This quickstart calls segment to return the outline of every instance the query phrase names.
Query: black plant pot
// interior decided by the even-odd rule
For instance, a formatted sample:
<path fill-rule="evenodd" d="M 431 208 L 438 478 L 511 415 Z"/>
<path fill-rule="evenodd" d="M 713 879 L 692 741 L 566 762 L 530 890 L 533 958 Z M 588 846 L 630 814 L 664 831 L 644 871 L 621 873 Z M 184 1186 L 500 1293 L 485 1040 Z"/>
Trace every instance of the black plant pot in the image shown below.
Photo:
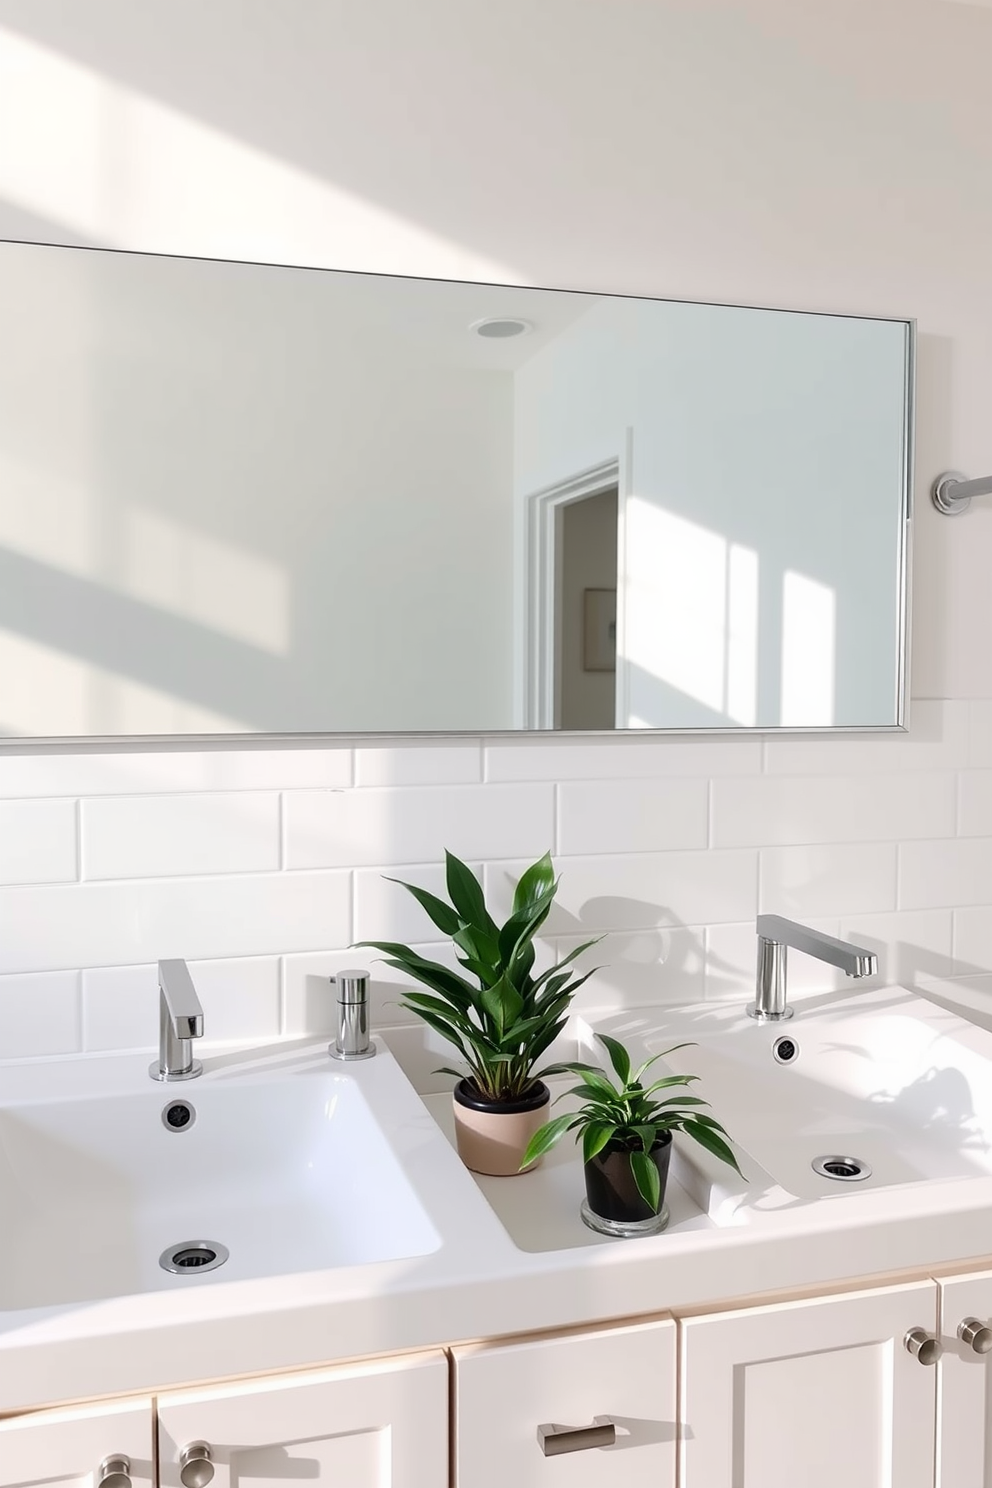
<path fill-rule="evenodd" d="M 582 1218 L 590 1227 L 607 1234 L 627 1236 L 655 1233 L 664 1228 L 668 1219 L 668 1211 L 664 1203 L 672 1149 L 672 1132 L 668 1131 L 661 1135 L 650 1154 L 660 1178 L 659 1210 L 654 1213 L 637 1188 L 627 1150 L 611 1142 L 603 1150 L 584 1165 L 587 1200 L 582 1207 Z"/>

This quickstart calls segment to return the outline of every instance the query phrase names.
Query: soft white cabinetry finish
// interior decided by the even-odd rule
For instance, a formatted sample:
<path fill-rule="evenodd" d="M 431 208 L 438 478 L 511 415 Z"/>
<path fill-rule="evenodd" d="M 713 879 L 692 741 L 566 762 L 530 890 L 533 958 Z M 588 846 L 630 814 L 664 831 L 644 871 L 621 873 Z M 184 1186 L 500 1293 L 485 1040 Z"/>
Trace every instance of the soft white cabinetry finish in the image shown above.
<path fill-rule="evenodd" d="M 676 1328 L 671 1319 L 502 1344 L 459 1347 L 453 1350 L 456 1414 L 454 1488 L 652 1488 L 675 1488 Z M 544 1455 L 538 1437 L 539 1425 L 577 1429 L 603 1423 L 604 1417 L 616 1427 L 615 1445 L 586 1447 L 555 1456 Z"/>
<path fill-rule="evenodd" d="M 985 1351 L 992 1340 L 992 1273 L 986 1272 L 949 1278 L 940 1282 L 941 1340 L 945 1349 L 938 1367 L 938 1419 L 937 1488 L 992 1488 L 992 1352 Z M 960 1325 L 973 1320 L 972 1342 L 958 1337 Z"/>
<path fill-rule="evenodd" d="M 44 1483 L 45 1488 L 98 1488 L 101 1479 L 100 1466 L 109 1458 L 127 1458 L 126 1467 L 132 1488 L 153 1488 L 153 1411 L 150 1397 L 101 1407 L 93 1406 L 77 1409 L 44 1411 L 0 1422 L 0 1488 L 33 1488 Z M 108 1488 L 127 1488 L 119 1478 Z"/>
<path fill-rule="evenodd" d="M 916 1326 L 935 1333 L 937 1289 L 932 1280 L 685 1319 L 681 1326 L 681 1488 L 885 1488 L 932 1488 L 935 1470 L 936 1368 L 922 1365 L 904 1346 L 905 1333 Z"/>
<path fill-rule="evenodd" d="M 158 1397 L 160 1488 L 183 1488 L 181 1459 L 184 1448 L 206 1443 L 214 1471 L 210 1488 L 299 1488 L 300 1481 L 353 1488 L 448 1488 L 448 1367 L 445 1355 L 440 1351 L 373 1363 L 290 1375 L 220 1388 L 165 1394 Z M 187 1471 L 187 1488 L 201 1488 L 204 1468 Z"/>

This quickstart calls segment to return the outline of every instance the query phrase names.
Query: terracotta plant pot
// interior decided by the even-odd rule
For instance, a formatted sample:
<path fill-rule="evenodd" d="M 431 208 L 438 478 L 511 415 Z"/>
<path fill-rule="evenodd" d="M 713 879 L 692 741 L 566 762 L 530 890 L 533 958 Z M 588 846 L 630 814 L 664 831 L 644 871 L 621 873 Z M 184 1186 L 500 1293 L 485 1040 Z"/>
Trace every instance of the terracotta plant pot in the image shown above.
<path fill-rule="evenodd" d="M 463 1162 L 472 1171 L 493 1176 L 511 1176 L 518 1173 L 521 1159 L 529 1141 L 545 1120 L 551 1092 L 543 1082 L 536 1082 L 529 1094 L 515 1101 L 494 1104 L 483 1099 L 470 1081 L 463 1079 L 456 1086 L 453 1093 L 457 1150 Z M 523 1171 L 529 1171 L 538 1165 L 539 1159 Z"/>
<path fill-rule="evenodd" d="M 653 1212 L 637 1189 L 627 1151 L 610 1143 L 584 1166 L 588 1210 L 609 1226 L 615 1227 L 614 1233 L 639 1232 L 635 1227 L 644 1226 L 644 1234 L 662 1227 L 668 1218 L 662 1219 L 672 1147 L 672 1133 L 668 1130 L 658 1139 L 650 1155 L 659 1174 L 661 1189 L 658 1213 Z"/>

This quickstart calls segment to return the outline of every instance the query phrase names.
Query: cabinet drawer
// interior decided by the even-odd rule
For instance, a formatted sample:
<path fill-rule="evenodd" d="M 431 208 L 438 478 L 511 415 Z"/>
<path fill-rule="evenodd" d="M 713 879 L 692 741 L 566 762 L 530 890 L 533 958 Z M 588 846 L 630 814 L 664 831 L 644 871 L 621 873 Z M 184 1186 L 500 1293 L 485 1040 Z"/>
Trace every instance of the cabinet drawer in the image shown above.
<path fill-rule="evenodd" d="M 118 1472 L 126 1470 L 133 1488 L 152 1488 L 154 1479 L 153 1460 L 153 1411 L 150 1397 L 107 1405 L 43 1411 L 0 1422 L 0 1488 L 85 1488 L 90 1488 L 99 1481 L 101 1465 L 109 1459 L 118 1459 Z"/>
<path fill-rule="evenodd" d="M 455 1445 L 454 1488 L 669 1488 L 675 1488 L 676 1328 L 671 1319 L 501 1345 L 464 1346 L 453 1350 L 455 1393 Z M 576 1429 L 604 1423 L 604 1417 L 615 1426 L 615 1444 L 591 1447 L 574 1438 L 576 1449 L 560 1455 L 545 1455 L 538 1437 L 539 1425 Z"/>

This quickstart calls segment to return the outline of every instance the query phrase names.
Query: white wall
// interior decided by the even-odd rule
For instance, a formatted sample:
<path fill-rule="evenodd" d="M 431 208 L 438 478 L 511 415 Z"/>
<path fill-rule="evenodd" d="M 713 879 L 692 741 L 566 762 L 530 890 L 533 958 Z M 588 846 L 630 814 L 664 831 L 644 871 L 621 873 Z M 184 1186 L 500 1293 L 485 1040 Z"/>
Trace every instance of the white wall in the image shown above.
<path fill-rule="evenodd" d="M 992 647 L 988 646 L 992 505 L 952 522 L 930 511 L 925 491 L 944 467 L 981 475 L 990 468 L 992 134 L 986 110 L 992 15 L 986 8 L 909 0 L 689 1 L 484 0 L 373 0 L 359 7 L 337 0 L 0 0 L 0 233 L 166 250 L 481 277 L 736 302 L 917 317 L 920 331 L 914 663 L 915 719 L 910 738 L 464 742 L 443 746 L 293 752 L 3 758 L 0 766 L 0 1041 L 7 1056 L 154 1041 L 154 959 L 183 954 L 195 961 L 212 1035 L 299 1029 L 327 1002 L 316 975 L 341 964 L 353 937 L 422 935 L 422 924 L 381 870 L 431 882 L 444 845 L 483 865 L 498 891 L 521 863 L 551 845 L 563 874 L 558 936 L 610 930 L 587 1001 L 746 994 L 759 905 L 877 944 L 887 978 L 992 972 Z M 794 957 L 796 980 L 819 969 Z"/>

